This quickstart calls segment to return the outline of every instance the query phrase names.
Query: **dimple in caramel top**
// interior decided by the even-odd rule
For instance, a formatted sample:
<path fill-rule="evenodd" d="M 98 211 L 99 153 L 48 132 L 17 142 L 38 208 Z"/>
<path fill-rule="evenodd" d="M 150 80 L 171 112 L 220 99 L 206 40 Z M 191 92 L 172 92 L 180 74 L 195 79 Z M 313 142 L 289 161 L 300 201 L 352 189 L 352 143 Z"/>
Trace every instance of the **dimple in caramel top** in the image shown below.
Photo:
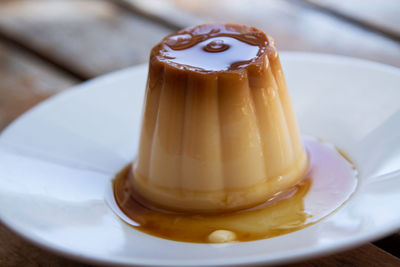
<path fill-rule="evenodd" d="M 151 55 L 151 61 L 155 61 L 163 62 L 182 70 L 201 72 L 224 72 L 239 71 L 250 65 L 258 65 L 261 69 L 265 64 L 265 54 L 269 51 L 275 51 L 273 44 L 264 33 L 256 28 L 243 25 L 230 24 L 216 25 L 207 25 L 207 24 L 183 30 L 165 37 L 160 44 L 153 48 Z"/>

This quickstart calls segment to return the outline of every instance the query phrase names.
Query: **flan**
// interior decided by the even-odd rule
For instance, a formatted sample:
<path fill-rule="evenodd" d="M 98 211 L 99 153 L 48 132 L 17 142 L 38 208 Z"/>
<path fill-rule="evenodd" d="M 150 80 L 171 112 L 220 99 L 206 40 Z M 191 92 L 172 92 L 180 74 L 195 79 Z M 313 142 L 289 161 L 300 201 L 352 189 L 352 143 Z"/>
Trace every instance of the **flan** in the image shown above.
<path fill-rule="evenodd" d="M 191 212 L 222 212 L 238 210 L 258 205 L 295 186 L 304 176 L 308 168 L 307 154 L 303 146 L 288 90 L 274 41 L 257 28 L 233 24 L 220 24 L 216 25 L 201 25 L 183 30 L 167 36 L 151 50 L 141 133 L 138 154 L 131 168 L 129 181 L 138 197 L 153 206 L 176 211 Z"/>

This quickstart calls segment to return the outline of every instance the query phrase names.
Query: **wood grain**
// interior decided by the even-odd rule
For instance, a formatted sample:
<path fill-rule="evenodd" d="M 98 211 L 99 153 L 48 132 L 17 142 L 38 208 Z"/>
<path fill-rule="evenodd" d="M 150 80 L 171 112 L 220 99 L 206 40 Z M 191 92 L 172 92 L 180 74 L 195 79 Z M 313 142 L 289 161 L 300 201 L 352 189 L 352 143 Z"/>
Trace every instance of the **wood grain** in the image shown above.
<path fill-rule="evenodd" d="M 346 1 L 326 0 L 307 0 L 305 1 L 311 4 L 326 9 L 326 10 L 342 16 L 362 25 L 376 29 L 376 30 L 394 37 L 400 40 L 400 1 L 396 0 L 387 0 L 379 1 L 367 0 L 369 1 L 361 0 L 350 0 Z"/>
<path fill-rule="evenodd" d="M 182 27 L 200 23 L 229 22 L 249 24 L 260 28 L 275 38 L 279 50 L 288 50 L 330 53 L 368 59 L 394 65 L 400 67 L 400 43 L 394 41 L 383 36 L 356 26 L 352 24 L 321 12 L 317 12 L 304 6 L 291 1 L 232 0 L 202 0 L 194 1 L 176 0 L 172 1 L 154 0 L 143 1 L 137 0 L 128 0 L 137 10 L 141 10 L 146 13 L 152 13 L 166 20 L 170 17 L 172 22 Z"/>
<path fill-rule="evenodd" d="M 400 232 L 398 232 L 396 233 L 376 241 L 373 244 L 378 247 L 399 258 L 400 258 Z"/>
<path fill-rule="evenodd" d="M 103 1 L 61 1 L 41 0 L 40 4 L 35 1 L 11 1 L 3 2 L 0 6 L 0 33 L 17 42 L 22 43 L 37 52 L 45 58 L 65 67 L 87 79 L 96 76 L 147 61 L 151 47 L 171 30 L 153 23 L 145 19 L 133 16 L 128 12 L 109 2 Z"/>
<path fill-rule="evenodd" d="M 71 86 L 76 83 L 75 79 L 58 72 L 39 59 L 20 50 L 13 48 L 0 41 L 0 130 L 24 112 L 36 104 L 54 94 Z"/>

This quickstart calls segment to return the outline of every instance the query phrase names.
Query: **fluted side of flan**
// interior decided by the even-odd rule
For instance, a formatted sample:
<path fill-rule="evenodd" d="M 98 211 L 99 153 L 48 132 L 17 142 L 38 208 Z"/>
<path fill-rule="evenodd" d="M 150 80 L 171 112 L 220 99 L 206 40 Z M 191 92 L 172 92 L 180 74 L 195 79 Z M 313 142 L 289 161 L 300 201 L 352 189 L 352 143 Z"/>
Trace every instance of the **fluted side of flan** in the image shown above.
<path fill-rule="evenodd" d="M 307 157 L 301 141 L 289 94 L 276 50 L 272 47 L 263 61 L 264 67 L 250 66 L 240 71 L 207 73 L 207 74 L 191 71 L 182 71 L 174 66 L 160 62 L 153 58 L 150 63 L 140 145 L 138 156 L 133 167 L 132 184 L 143 197 L 157 205 L 180 210 L 203 211 L 233 210 L 258 204 L 296 184 L 303 176 L 307 169 Z"/>

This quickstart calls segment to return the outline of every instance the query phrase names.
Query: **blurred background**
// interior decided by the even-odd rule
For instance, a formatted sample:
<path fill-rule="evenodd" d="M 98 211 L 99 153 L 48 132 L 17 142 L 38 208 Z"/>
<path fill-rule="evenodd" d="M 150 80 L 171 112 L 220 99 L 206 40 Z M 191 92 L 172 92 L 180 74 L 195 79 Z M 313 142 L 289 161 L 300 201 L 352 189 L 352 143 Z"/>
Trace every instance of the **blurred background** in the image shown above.
<path fill-rule="evenodd" d="M 325 0 L 198 0 L 117 0 L 113 1 L 89 0 L 0 0 L 0 131 L 25 111 L 46 98 L 81 82 L 109 72 L 146 62 L 151 48 L 166 35 L 182 28 L 202 23 L 227 22 L 246 24 L 258 27 L 274 38 L 280 51 L 289 50 L 336 54 L 366 59 L 400 67 L 400 0 L 349 0 L 345 1 Z M 367 264 L 371 266 L 399 266 L 400 235 L 396 234 L 358 249 L 305 263 L 301 266 L 335 266 Z M 85 266 L 62 258 L 30 245 L 0 225 L 0 266 Z"/>

